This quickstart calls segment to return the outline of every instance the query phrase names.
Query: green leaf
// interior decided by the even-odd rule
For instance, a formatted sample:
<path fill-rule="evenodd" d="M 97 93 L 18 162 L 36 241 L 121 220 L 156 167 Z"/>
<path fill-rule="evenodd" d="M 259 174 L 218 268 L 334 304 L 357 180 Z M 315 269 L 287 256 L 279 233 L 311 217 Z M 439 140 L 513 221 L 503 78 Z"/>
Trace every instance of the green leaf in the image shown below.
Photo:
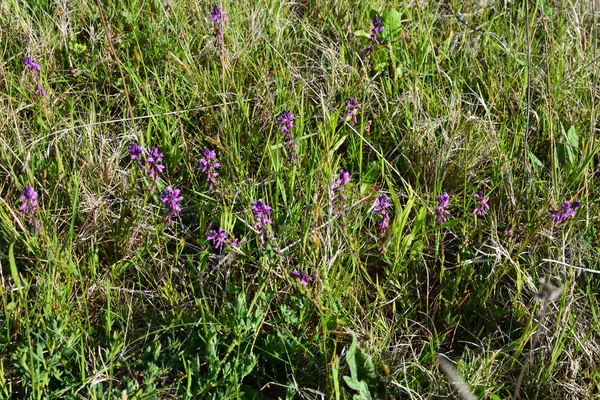
<path fill-rule="evenodd" d="M 360 190 L 361 196 L 365 196 L 369 190 L 374 184 L 380 176 L 381 172 L 380 164 L 376 161 L 372 161 L 367 167 L 366 171 L 361 178 L 361 183 Z"/>
<path fill-rule="evenodd" d="M 366 389 L 366 383 L 361 381 L 358 381 L 357 379 L 346 376 L 343 377 L 347 385 L 352 389 L 361 392 L 365 387 Z"/>
<path fill-rule="evenodd" d="M 344 379 L 346 383 L 350 388 L 359 392 L 353 396 L 353 400 L 371 400 L 373 396 L 371 396 L 366 382 L 362 381 L 358 381 L 354 379 L 344 375 Z"/>
<path fill-rule="evenodd" d="M 402 21 L 400 12 L 394 8 L 391 8 L 385 15 L 382 19 L 382 24 L 385 30 L 381 34 L 381 39 L 384 41 L 393 41 L 397 40 L 400 35 L 402 28 Z"/>
<path fill-rule="evenodd" d="M 574 163 L 577 158 L 579 147 L 579 142 L 577 132 L 575 126 L 571 126 L 568 131 L 566 135 L 566 152 L 570 163 Z"/>
<path fill-rule="evenodd" d="M 529 150 L 528 154 L 531 161 L 535 168 L 544 168 L 544 164 L 530 151 Z"/>
<path fill-rule="evenodd" d="M 357 348 L 357 338 L 355 334 L 353 334 L 353 338 L 352 343 L 348 350 L 346 354 L 346 361 L 350 370 L 351 376 L 354 380 L 358 378 L 356 361 L 355 356 Z M 347 376 L 343 378 L 346 380 Z"/>
<path fill-rule="evenodd" d="M 356 30 L 358 31 L 354 31 L 354 36 L 357 37 L 363 37 L 369 39 L 370 37 L 370 33 L 366 31 L 362 30 Z"/>
<path fill-rule="evenodd" d="M 9 256 L 9 262 L 11 273 L 12 276 L 16 286 L 19 289 L 21 289 L 21 284 L 14 256 L 14 243 L 11 243 L 9 247 L 8 258 Z"/>
<path fill-rule="evenodd" d="M 358 349 L 356 355 L 358 371 L 360 379 L 364 380 L 372 384 L 376 384 L 377 380 L 377 373 L 374 365 L 371 356 L 365 353 L 360 349 Z"/>

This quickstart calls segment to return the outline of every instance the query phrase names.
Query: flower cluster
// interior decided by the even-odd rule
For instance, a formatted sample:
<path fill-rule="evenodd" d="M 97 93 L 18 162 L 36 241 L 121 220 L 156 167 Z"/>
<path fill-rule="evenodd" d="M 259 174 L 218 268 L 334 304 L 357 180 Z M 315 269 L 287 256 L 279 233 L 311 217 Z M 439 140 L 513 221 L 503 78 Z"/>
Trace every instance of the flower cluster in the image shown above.
<path fill-rule="evenodd" d="M 474 210 L 473 211 L 476 215 L 481 217 L 482 216 L 486 215 L 490 207 L 488 206 L 489 197 L 484 197 L 482 193 L 475 193 L 475 198 L 478 203 Z"/>
<path fill-rule="evenodd" d="M 148 167 L 148 175 L 151 179 L 156 181 L 160 179 L 159 175 L 164 171 L 165 167 L 162 163 L 163 155 L 157 147 L 152 147 L 146 155 L 145 149 L 137 144 L 132 144 L 128 150 L 132 160 L 136 161 L 138 165 L 142 168 Z M 144 164 L 143 159 L 145 154 L 145 162 Z"/>
<path fill-rule="evenodd" d="M 350 97 L 347 101 L 347 103 L 346 120 L 351 121 L 352 125 L 356 124 L 357 122 L 357 116 L 358 110 L 362 109 L 361 108 L 361 104 L 357 103 L 356 99 L 354 97 Z"/>
<path fill-rule="evenodd" d="M 149 171 L 148 174 L 151 179 L 156 180 L 160 179 L 159 176 L 163 171 L 165 167 L 161 164 L 163 156 L 159 151 L 157 147 L 152 147 L 148 153 L 147 157 L 146 162 L 149 167 Z"/>
<path fill-rule="evenodd" d="M 332 200 L 332 204 L 334 204 L 338 201 L 337 197 L 343 201 L 347 201 L 347 197 L 344 195 L 345 185 L 349 183 L 350 179 L 350 176 L 348 172 L 341 169 L 339 171 L 339 178 L 335 180 L 334 179 L 332 191 L 335 197 Z"/>
<path fill-rule="evenodd" d="M 293 135 L 291 131 L 294 125 L 294 115 L 288 110 L 284 110 L 281 115 L 281 116 L 277 118 L 277 121 L 280 125 L 281 132 L 284 133 L 284 139 L 286 147 L 288 150 L 291 158 L 294 156 L 296 148 L 299 143 L 295 141 Z"/>
<path fill-rule="evenodd" d="M 26 57 L 23 59 L 23 63 L 27 69 L 31 72 L 32 75 L 38 82 L 36 86 L 35 93 L 45 97 L 47 94 L 43 87 L 41 83 L 39 74 L 37 73 L 41 71 L 41 66 L 37 63 L 33 61 L 30 57 Z"/>
<path fill-rule="evenodd" d="M 581 203 L 578 201 L 568 202 L 570 201 L 566 201 L 561 205 L 559 210 L 549 210 L 551 220 L 556 224 L 562 223 L 571 217 L 574 217 L 576 214 L 576 210 L 581 207 Z"/>
<path fill-rule="evenodd" d="M 271 207 L 264 203 L 263 199 L 259 199 L 252 204 L 252 211 L 256 221 L 254 224 L 254 226 L 261 237 L 266 231 L 268 234 L 268 227 L 273 223 L 269 217 L 271 213 Z"/>
<path fill-rule="evenodd" d="M 165 218 L 165 222 L 171 224 L 173 223 L 172 219 L 178 217 L 181 210 L 179 203 L 184 198 L 180 194 L 180 189 L 174 189 L 170 186 L 168 186 L 165 191 L 160 197 L 167 210 L 168 214 Z"/>
<path fill-rule="evenodd" d="M 365 51 L 368 56 L 374 52 L 373 44 L 379 45 L 380 44 L 377 38 L 377 34 L 384 31 L 384 27 L 380 24 L 382 24 L 380 17 L 376 15 L 373 19 L 372 21 L 373 27 L 372 26 L 371 31 L 370 38 L 371 42 Z"/>
<path fill-rule="evenodd" d="M 212 190 L 214 184 L 216 184 L 216 178 L 219 174 L 216 170 L 220 165 L 216 158 L 216 153 L 206 148 L 202 151 L 203 157 L 198 161 L 201 165 L 201 171 L 206 174 L 206 181 L 209 182 L 209 190 Z"/>
<path fill-rule="evenodd" d="M 217 28 L 216 42 L 223 44 L 223 37 L 224 33 L 223 26 L 228 20 L 225 11 L 221 10 L 220 6 L 216 6 L 212 11 L 210 15 Z"/>
<path fill-rule="evenodd" d="M 306 286 L 311 282 L 313 278 L 309 275 L 303 271 L 298 271 L 292 272 L 292 276 L 298 279 L 299 280 L 301 285 Z"/>
<path fill-rule="evenodd" d="M 441 225 L 448 220 L 446 215 L 449 215 L 449 211 L 447 209 L 449 206 L 449 202 L 450 196 L 445 192 L 436 198 L 437 203 L 438 201 L 438 206 L 435 211 L 436 221 L 436 225 Z"/>
<path fill-rule="evenodd" d="M 41 70 L 41 66 L 33 61 L 30 57 L 25 57 L 23 60 L 23 64 L 33 73 L 40 72 Z"/>
<path fill-rule="evenodd" d="M 234 247 L 238 244 L 238 239 L 234 237 L 220 227 L 219 226 L 218 230 L 210 230 L 207 236 L 207 240 L 211 241 L 215 249 L 223 248 L 226 245 Z"/>
<path fill-rule="evenodd" d="M 19 208 L 25 215 L 28 219 L 28 224 L 32 227 L 34 232 L 38 231 L 40 224 L 39 219 L 35 218 L 35 214 L 37 210 L 38 202 L 37 203 L 38 194 L 33 187 L 24 187 L 21 192 L 22 195 L 19 197 L 19 201 L 22 203 Z"/>
<path fill-rule="evenodd" d="M 285 133 L 289 131 L 293 128 L 295 116 L 288 110 L 284 110 L 281 115 L 281 116 L 277 118 L 277 122 L 280 124 L 280 128 L 283 133 Z"/>
<path fill-rule="evenodd" d="M 137 144 L 131 144 L 128 150 L 132 160 L 137 161 L 138 165 L 142 165 L 142 162 L 141 157 L 143 156 L 144 152 L 144 148 L 140 146 Z"/>
<path fill-rule="evenodd" d="M 391 204 L 389 201 L 389 197 L 384 194 L 380 194 L 377 198 L 374 210 L 375 213 L 382 215 L 382 221 L 379 222 L 378 225 L 379 234 L 383 236 L 386 233 L 388 225 L 389 225 L 390 217 L 388 210 L 391 206 Z"/>

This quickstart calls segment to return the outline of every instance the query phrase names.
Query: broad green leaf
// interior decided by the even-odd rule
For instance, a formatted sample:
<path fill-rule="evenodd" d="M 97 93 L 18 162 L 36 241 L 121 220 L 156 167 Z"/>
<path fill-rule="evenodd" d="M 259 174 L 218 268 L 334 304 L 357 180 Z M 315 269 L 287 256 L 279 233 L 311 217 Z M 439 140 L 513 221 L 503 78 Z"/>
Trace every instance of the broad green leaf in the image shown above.
<path fill-rule="evenodd" d="M 357 338 L 355 334 L 353 334 L 353 338 L 352 343 L 348 350 L 346 354 L 346 361 L 350 370 L 351 376 L 354 380 L 358 378 L 357 372 L 357 368 L 355 356 L 357 347 Z M 346 379 L 346 377 L 343 378 Z"/>
<path fill-rule="evenodd" d="M 365 196 L 369 190 L 374 184 L 380 176 L 381 172 L 380 164 L 376 161 L 372 161 L 368 166 L 366 171 L 361 178 L 360 192 L 362 196 Z"/>
<path fill-rule="evenodd" d="M 392 8 L 383 16 L 382 20 L 382 24 L 385 30 L 380 34 L 383 41 L 393 41 L 397 40 L 400 35 L 402 27 L 402 23 L 401 16 L 400 12 L 394 8 Z"/>
<path fill-rule="evenodd" d="M 579 146 L 579 142 L 577 132 L 575 126 L 571 126 L 568 131 L 566 135 L 566 152 L 570 163 L 575 163 L 578 155 Z"/>
<path fill-rule="evenodd" d="M 530 151 L 529 150 L 528 154 L 531 161 L 535 168 L 544 168 L 544 164 Z"/>

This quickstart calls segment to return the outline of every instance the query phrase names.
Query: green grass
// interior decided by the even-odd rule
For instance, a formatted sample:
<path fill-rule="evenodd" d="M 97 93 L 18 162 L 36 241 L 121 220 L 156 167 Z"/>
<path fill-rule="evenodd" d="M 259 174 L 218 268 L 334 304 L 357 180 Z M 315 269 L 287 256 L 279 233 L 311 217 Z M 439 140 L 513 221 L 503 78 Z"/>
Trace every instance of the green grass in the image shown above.
<path fill-rule="evenodd" d="M 215 43 L 216 28 L 209 15 L 215 4 L 207 2 L 138 0 L 88 2 L 7 0 L 0 8 L 0 398 L 88 398 L 92 399 L 223 398 L 433 399 L 460 396 L 440 367 L 437 356 L 445 354 L 476 397 L 511 400 L 517 388 L 522 398 L 596 398 L 600 396 L 599 226 L 597 112 L 598 92 L 597 12 L 591 2 L 531 0 L 527 2 L 387 2 L 310 0 L 293 2 L 239 0 L 219 4 L 227 14 L 223 47 Z M 166 173 L 155 184 L 127 154 L 132 143 L 160 148 Z M 26 185 L 38 190 L 40 230 L 33 233 L 17 199 Z M 251 206 L 259 197 L 272 207 L 272 241 L 256 233 Z M 181 189 L 183 210 L 173 225 L 165 224 L 166 211 L 160 197 L 168 185 Z M 293 113 L 297 151 L 291 158 L 276 120 L 285 108 Z M 199 163 L 204 147 L 216 151 L 220 166 L 216 185 L 211 191 Z M 377 233 L 381 216 L 372 211 L 378 194 L 391 196 L 391 223 L 386 235 Z M 547 213 L 567 200 L 582 201 L 576 217 L 555 225 Z M 236 248 L 215 249 L 207 239 L 207 232 L 222 227 L 240 240 Z M 346 200 L 331 206 L 333 184 L 341 167 L 350 173 Z M 381 14 L 385 28 L 371 57 L 365 53 L 374 13 Z M 448 223 L 435 225 L 436 197 L 445 192 L 451 196 Z M 553 301 L 535 301 L 542 278 L 563 290 Z M 489 196 L 490 214 L 477 218 L 473 212 L 477 191 Z M 355 126 L 344 116 L 349 96 L 362 104 Z M 22 65 L 27 55 L 42 66 L 36 76 Z M 304 270 L 314 278 L 305 288 L 291 273 Z M 39 82 L 49 95 L 35 94 Z"/>

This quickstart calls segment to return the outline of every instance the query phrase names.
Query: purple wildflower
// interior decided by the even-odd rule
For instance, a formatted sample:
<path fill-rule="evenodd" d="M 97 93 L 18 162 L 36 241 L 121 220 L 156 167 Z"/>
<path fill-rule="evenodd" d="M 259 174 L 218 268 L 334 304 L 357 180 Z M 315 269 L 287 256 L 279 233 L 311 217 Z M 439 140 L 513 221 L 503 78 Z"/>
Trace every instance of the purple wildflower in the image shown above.
<path fill-rule="evenodd" d="M 165 218 L 165 222 L 168 222 L 172 224 L 172 218 L 178 217 L 181 210 L 179 203 L 184 198 L 180 194 L 180 189 L 174 189 L 170 186 L 168 186 L 163 194 L 160 196 L 163 203 L 167 209 L 168 214 Z"/>
<path fill-rule="evenodd" d="M 474 196 L 478 203 L 477 207 L 472 211 L 478 216 L 482 216 L 486 215 L 490 207 L 488 206 L 489 197 L 483 197 L 483 193 L 476 193 Z"/>
<path fill-rule="evenodd" d="M 447 208 L 449 206 L 449 202 L 450 196 L 445 192 L 436 198 L 437 203 L 438 201 L 438 206 L 435 211 L 436 219 L 436 225 L 441 225 L 449 219 L 445 216 L 450 214 Z"/>
<path fill-rule="evenodd" d="M 384 27 L 380 25 L 382 24 L 380 17 L 376 15 L 373 19 L 372 22 L 373 26 L 371 30 L 370 38 L 371 42 L 367 48 L 366 51 L 367 55 L 372 54 L 374 51 L 373 46 L 374 44 L 378 45 L 380 44 L 377 38 L 377 34 L 384 31 Z"/>
<path fill-rule="evenodd" d="M 159 153 L 159 149 L 156 147 L 152 147 L 149 152 L 146 160 L 146 164 L 149 165 L 149 177 L 154 180 L 159 180 L 159 174 L 162 173 L 165 167 L 164 165 L 160 164 L 162 162 L 163 154 Z"/>
<path fill-rule="evenodd" d="M 378 223 L 378 228 L 380 235 L 384 235 L 387 230 L 388 224 L 389 226 L 390 216 L 387 209 L 391 207 L 391 203 L 389 203 L 389 198 L 386 194 L 382 194 L 377 197 L 377 199 L 374 210 L 375 213 L 382 215 L 383 218 L 381 222 Z"/>
<path fill-rule="evenodd" d="M 228 241 L 230 235 L 220 227 L 218 230 L 210 230 L 207 236 L 207 240 L 212 241 L 213 246 L 218 249 L 227 245 L 234 247 L 237 245 L 238 239 L 236 238 L 231 238 L 233 239 Z"/>
<path fill-rule="evenodd" d="M 449 202 L 450 196 L 449 197 L 448 193 L 444 192 L 444 193 L 436 198 L 437 203 L 438 201 L 438 206 L 446 208 L 449 206 Z"/>
<path fill-rule="evenodd" d="M 550 217 L 556 225 L 557 224 L 561 223 L 572 217 L 576 216 L 576 210 L 581 207 L 581 203 L 578 201 L 568 202 L 570 201 L 566 201 L 561 205 L 559 210 L 549 210 Z"/>
<path fill-rule="evenodd" d="M 294 125 L 294 115 L 289 112 L 288 110 L 284 110 L 281 115 L 281 116 L 277 118 L 277 122 L 280 124 L 280 128 L 283 133 L 285 133 L 292 129 Z"/>
<path fill-rule="evenodd" d="M 295 141 L 293 135 L 291 131 L 294 125 L 294 115 L 289 112 L 288 110 L 284 110 L 281 115 L 281 116 L 277 118 L 277 122 L 280 124 L 280 128 L 284 135 L 284 141 L 289 154 L 290 158 L 294 157 L 297 147 L 299 143 Z"/>
<path fill-rule="evenodd" d="M 271 211 L 271 207 L 265 204 L 262 199 L 258 199 L 257 201 L 252 204 L 252 211 L 256 220 L 254 226 L 257 230 L 260 235 L 264 233 L 273 222 L 269 218 Z"/>
<path fill-rule="evenodd" d="M 38 203 L 37 202 L 38 194 L 33 187 L 24 187 L 21 192 L 22 195 L 19 197 L 19 201 L 22 203 L 19 208 L 25 215 L 25 216 L 29 217 L 28 224 L 32 227 L 35 233 L 39 229 L 40 221 L 34 216 L 37 210 Z"/>
<path fill-rule="evenodd" d="M 306 273 L 302 271 L 297 271 L 292 273 L 292 276 L 298 279 L 299 279 L 301 285 L 306 286 L 311 282 L 313 278 L 309 275 Z"/>
<path fill-rule="evenodd" d="M 213 184 L 216 184 L 216 177 L 220 174 L 215 170 L 220 167 L 220 163 L 216 161 L 216 153 L 206 148 L 205 148 L 202 153 L 204 157 L 199 160 L 199 162 L 201 165 L 201 171 L 206 174 L 206 181 L 209 182 L 209 189 L 212 190 Z"/>
<path fill-rule="evenodd" d="M 142 156 L 144 152 L 144 148 L 134 143 L 135 144 L 131 144 L 128 150 L 132 160 L 137 161 L 138 164 L 141 165 L 141 156 Z"/>
<path fill-rule="evenodd" d="M 348 172 L 341 169 L 339 171 L 339 178 L 333 182 L 333 188 L 332 190 L 335 196 L 337 194 L 342 201 L 346 201 L 347 197 L 344 195 L 345 185 L 349 183 L 350 179 L 350 176 Z M 336 197 L 332 201 L 333 204 L 337 202 Z"/>
<path fill-rule="evenodd" d="M 41 66 L 33 61 L 30 57 L 25 57 L 23 60 L 23 64 L 33 73 L 41 71 Z"/>
<path fill-rule="evenodd" d="M 218 6 L 217 6 L 212 10 L 211 15 L 211 19 L 217 24 L 222 24 L 226 22 L 227 22 L 227 20 L 226 13 Z"/>
<path fill-rule="evenodd" d="M 350 97 L 347 102 L 347 105 L 346 118 L 351 120 L 351 121 L 353 125 L 357 123 L 357 116 L 358 110 L 362 109 L 361 108 L 361 104 L 357 103 L 356 99 L 354 97 Z"/>
<path fill-rule="evenodd" d="M 47 92 L 44 89 L 41 83 L 36 86 L 35 93 L 45 97 L 47 96 Z"/>
<path fill-rule="evenodd" d="M 212 11 L 210 15 L 212 20 L 213 20 L 217 27 L 217 31 L 216 42 L 221 44 L 223 41 L 223 37 L 224 33 L 223 28 L 223 24 L 228 21 L 226 14 L 223 10 L 222 11 L 218 5 Z"/>
<path fill-rule="evenodd" d="M 38 195 L 33 187 L 26 187 L 21 190 L 22 195 L 19 199 L 22 203 L 20 209 L 26 214 L 32 214 L 36 212 L 37 208 L 37 201 Z"/>

